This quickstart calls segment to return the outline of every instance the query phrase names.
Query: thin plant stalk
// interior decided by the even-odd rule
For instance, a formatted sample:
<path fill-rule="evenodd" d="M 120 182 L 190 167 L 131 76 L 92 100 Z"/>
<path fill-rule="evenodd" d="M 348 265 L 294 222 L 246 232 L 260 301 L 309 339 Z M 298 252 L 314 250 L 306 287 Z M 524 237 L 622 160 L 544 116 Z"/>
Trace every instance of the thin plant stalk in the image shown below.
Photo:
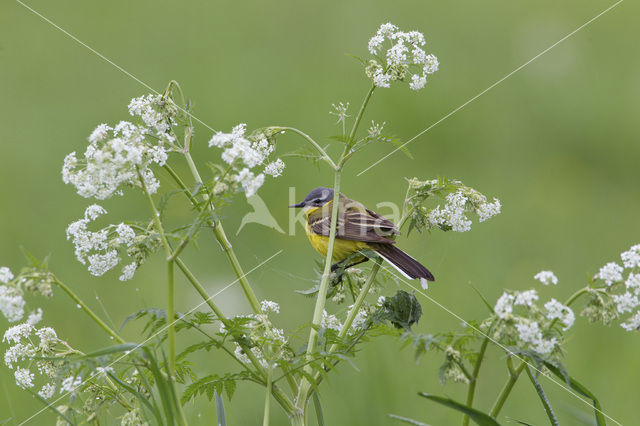
<path fill-rule="evenodd" d="M 64 283 L 54 276 L 54 281 L 63 291 L 69 295 L 84 312 L 112 338 L 117 342 L 121 344 L 126 342 L 99 317 Z"/>
<path fill-rule="evenodd" d="M 487 348 L 490 340 L 488 336 L 489 332 L 487 332 L 487 336 L 483 339 L 478 356 L 477 360 L 476 360 L 469 385 L 466 402 L 467 407 L 472 407 L 474 399 L 476 386 L 479 373 L 483 360 Z M 462 425 L 464 426 L 468 426 L 470 421 L 470 417 L 468 415 L 464 415 Z"/>
<path fill-rule="evenodd" d="M 170 375 L 173 376 L 175 372 L 175 332 L 174 319 L 175 315 L 174 308 L 173 279 L 173 267 L 168 266 L 168 294 L 167 321 L 169 348 L 169 365 Z M 139 169 L 137 169 L 138 176 L 142 189 L 145 194 L 152 213 L 152 219 L 159 234 L 165 253 L 167 263 L 171 264 L 172 251 L 165 235 L 163 226 L 160 218 L 160 214 L 156 207 L 155 203 L 145 184 L 144 179 Z"/>
<path fill-rule="evenodd" d="M 510 372 L 510 375 L 508 379 L 493 405 L 490 412 L 490 416 L 496 418 L 498 415 L 520 375 L 524 369 L 528 365 L 524 360 L 520 365 L 514 372 Z"/>
<path fill-rule="evenodd" d="M 263 421 L 263 426 L 269 426 L 270 412 L 270 400 L 272 389 L 272 367 L 270 364 L 267 370 L 267 383 L 266 388 L 264 408 Z"/>
<path fill-rule="evenodd" d="M 232 267 L 251 306 L 254 313 L 261 313 L 262 311 L 260 304 L 252 288 L 245 275 L 237 257 L 224 231 L 222 224 L 220 220 L 216 220 L 214 224 L 214 233 L 218 241 L 222 247 Z M 189 152 L 185 152 L 184 155 L 190 170 L 196 183 L 202 184 L 202 179 L 192 158 Z M 209 211 L 214 211 L 213 206 L 207 202 Z M 205 198 L 209 197 L 205 193 Z"/>

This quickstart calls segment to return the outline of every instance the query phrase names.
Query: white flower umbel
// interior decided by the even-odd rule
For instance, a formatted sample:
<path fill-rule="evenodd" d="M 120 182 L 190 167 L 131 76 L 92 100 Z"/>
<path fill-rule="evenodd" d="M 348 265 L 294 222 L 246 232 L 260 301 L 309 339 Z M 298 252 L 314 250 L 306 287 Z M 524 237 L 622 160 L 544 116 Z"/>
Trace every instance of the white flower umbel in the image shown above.
<path fill-rule="evenodd" d="M 176 124 L 175 119 L 178 112 L 177 106 L 170 100 L 158 95 L 149 95 L 131 100 L 129 111 L 131 115 L 140 119 L 140 124 L 122 121 L 114 127 L 101 123 L 88 138 L 89 144 L 83 156 L 78 157 L 74 151 L 65 158 L 62 173 L 64 182 L 75 186 L 79 195 L 88 198 L 105 199 L 117 194 L 121 194 L 123 186 L 141 186 L 138 170 L 140 171 L 147 189 L 152 193 L 157 191 L 159 183 L 150 167 L 154 164 L 161 166 L 166 162 L 168 152 L 174 148 L 175 137 L 171 132 L 171 126 Z"/>
<path fill-rule="evenodd" d="M 372 80 L 376 87 L 389 88 L 391 81 L 403 81 L 410 80 L 409 85 L 412 90 L 420 90 L 427 84 L 427 75 L 431 74 L 438 70 L 439 63 L 434 55 L 426 53 L 423 49 L 425 42 L 424 35 L 416 31 L 405 32 L 400 30 L 394 25 L 390 23 L 382 24 L 373 37 L 369 40 L 368 47 L 369 52 L 375 57 L 370 60 L 366 69 L 367 76 Z"/>
<path fill-rule="evenodd" d="M 9 328 L 5 332 L 3 337 L 3 341 L 9 342 L 18 343 L 24 338 L 28 338 L 30 336 L 34 329 L 32 325 L 27 323 L 23 323 Z"/>
<path fill-rule="evenodd" d="M 367 323 L 368 315 L 368 311 L 364 308 L 360 308 L 353 320 L 353 321 L 348 331 L 348 334 L 351 335 L 356 333 L 364 329 L 364 328 Z M 349 306 L 349 310 L 353 309 L 353 305 Z"/>
<path fill-rule="evenodd" d="M 2 283 L 6 284 L 14 278 L 14 276 L 11 271 L 8 267 L 0 267 L 0 283 Z"/>
<path fill-rule="evenodd" d="M 280 307 L 278 303 L 271 301 L 267 300 L 263 300 L 260 304 L 261 304 L 261 308 L 264 313 L 274 313 L 279 314 L 280 312 Z"/>
<path fill-rule="evenodd" d="M 624 269 L 621 266 L 614 262 L 610 262 L 603 266 L 595 277 L 603 280 L 607 286 L 611 286 L 615 282 L 623 281 L 622 273 Z"/>
<path fill-rule="evenodd" d="M 438 206 L 430 212 L 429 221 L 436 226 L 448 226 L 455 232 L 464 232 L 470 230 L 472 222 L 468 218 L 466 215 L 466 211 L 467 197 L 460 191 L 447 195 L 446 198 L 447 203 L 443 206 Z"/>
<path fill-rule="evenodd" d="M 536 290 L 528 290 L 521 292 L 515 292 L 515 298 L 514 305 L 522 305 L 530 307 L 533 305 L 534 301 L 538 300 L 538 296 Z"/>
<path fill-rule="evenodd" d="M 23 360 L 30 360 L 36 355 L 36 351 L 34 347 L 31 343 L 21 344 L 23 343 L 19 343 L 15 345 L 8 348 L 5 352 L 4 356 L 4 360 L 5 364 L 8 368 L 13 369 L 15 364 Z"/>
<path fill-rule="evenodd" d="M 621 257 L 623 264 L 626 268 L 640 268 L 640 243 L 631 247 L 628 251 L 621 253 Z"/>
<path fill-rule="evenodd" d="M 544 306 L 547 311 L 546 317 L 551 320 L 557 319 L 561 321 L 565 326 L 562 330 L 566 331 L 571 328 L 575 321 L 575 315 L 573 311 L 568 307 L 557 301 L 557 300 L 553 298 L 548 302 Z"/>
<path fill-rule="evenodd" d="M 61 384 L 60 393 L 74 393 L 78 387 L 82 385 L 83 381 L 81 376 L 77 376 L 75 377 L 71 376 L 64 379 Z"/>
<path fill-rule="evenodd" d="M 342 324 L 335 315 L 329 314 L 323 310 L 322 318 L 320 324 L 321 327 L 327 329 L 331 329 L 335 331 L 340 331 Z"/>
<path fill-rule="evenodd" d="M 106 210 L 99 205 L 95 204 L 88 207 L 85 211 L 84 218 L 71 223 L 66 230 L 67 239 L 72 241 L 75 247 L 76 258 L 83 264 L 88 264 L 88 270 L 92 275 L 101 276 L 118 265 L 121 260 L 118 251 L 125 252 L 127 248 L 134 244 L 136 235 L 134 229 L 123 223 L 116 225 L 110 225 L 95 232 L 88 230 L 89 223 L 106 214 Z M 135 262 L 124 267 L 120 280 L 124 281 L 132 278 L 138 266 Z"/>
<path fill-rule="evenodd" d="M 52 350 L 58 342 L 59 340 L 56 333 L 54 329 L 50 327 L 46 327 L 40 329 L 36 331 L 36 334 L 40 339 L 39 349 L 44 352 Z"/>
<path fill-rule="evenodd" d="M 544 339 L 542 333 L 539 328 L 539 324 L 535 321 L 527 321 L 516 324 L 516 328 L 519 334 L 519 339 L 523 342 L 531 346 L 533 350 L 541 354 L 547 354 L 552 352 L 557 343 L 557 339 L 554 337 L 550 339 Z"/>
<path fill-rule="evenodd" d="M 340 102 L 337 104 L 332 104 L 332 110 L 328 113 L 335 116 L 338 118 L 337 123 L 341 123 L 344 125 L 346 122 L 346 118 L 351 117 L 347 113 L 349 106 L 349 102 L 344 103 Z"/>
<path fill-rule="evenodd" d="M 541 271 L 535 275 L 534 279 L 539 281 L 540 282 L 544 285 L 548 285 L 550 284 L 557 285 L 558 281 L 557 277 L 555 275 L 552 271 Z"/>
<path fill-rule="evenodd" d="M 621 324 L 621 327 L 628 331 L 637 331 L 640 327 L 640 311 L 638 311 L 631 317 L 625 322 Z"/>
<path fill-rule="evenodd" d="M 4 285 L 0 285 L 0 311 L 9 322 L 16 322 L 21 320 L 24 315 L 24 308 L 26 303 L 23 297 L 22 291 L 17 288 Z"/>
<path fill-rule="evenodd" d="M 273 177 L 277 177 L 281 176 L 283 171 L 285 167 L 285 163 L 280 159 L 279 158 L 275 161 L 270 163 L 265 166 L 264 173 Z"/>
<path fill-rule="evenodd" d="M 636 273 L 630 273 L 626 281 L 625 280 L 625 285 L 628 290 L 633 291 L 637 296 L 640 292 L 640 274 Z"/>
<path fill-rule="evenodd" d="M 43 312 L 41 308 L 37 308 L 36 310 L 32 311 L 29 315 L 27 319 L 27 323 L 33 326 L 34 326 L 41 321 L 43 316 Z"/>
<path fill-rule="evenodd" d="M 504 292 L 497 301 L 494 310 L 497 316 L 501 319 L 506 319 L 513 311 L 513 305 L 515 298 L 514 296 L 506 292 Z"/>
<path fill-rule="evenodd" d="M 495 197 L 493 203 L 488 203 L 480 204 L 476 211 L 479 218 L 479 222 L 483 222 L 501 213 L 501 202 Z"/>
<path fill-rule="evenodd" d="M 52 398 L 55 393 L 55 389 L 56 391 L 55 385 L 51 384 L 52 383 L 48 383 L 44 385 L 38 393 L 38 395 L 45 399 L 49 399 Z"/>
<path fill-rule="evenodd" d="M 21 369 L 16 370 L 14 374 L 15 379 L 17 385 L 23 389 L 31 388 L 34 386 L 33 381 L 35 375 L 28 370 L 24 368 L 19 368 Z"/>
<path fill-rule="evenodd" d="M 244 190 L 247 197 L 253 196 L 263 184 L 265 179 L 265 174 L 277 177 L 281 175 L 285 165 L 283 161 L 279 159 L 267 164 L 262 173 L 255 174 L 252 169 L 263 165 L 275 148 L 263 133 L 253 136 L 245 136 L 246 130 L 246 124 L 242 123 L 234 127 L 230 133 L 217 132 L 209 142 L 209 146 L 224 149 L 221 155 L 222 160 L 231 166 L 232 170 L 229 174 Z"/>
<path fill-rule="evenodd" d="M 640 302 L 637 295 L 629 292 L 618 295 L 615 294 L 611 296 L 616 304 L 617 311 L 620 313 L 631 312 L 640 304 Z"/>

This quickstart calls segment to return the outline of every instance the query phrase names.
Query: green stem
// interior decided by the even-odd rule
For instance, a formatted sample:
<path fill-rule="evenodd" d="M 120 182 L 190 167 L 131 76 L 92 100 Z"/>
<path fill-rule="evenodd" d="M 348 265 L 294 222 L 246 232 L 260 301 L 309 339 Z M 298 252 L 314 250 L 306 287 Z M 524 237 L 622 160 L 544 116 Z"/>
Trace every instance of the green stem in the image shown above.
<path fill-rule="evenodd" d="M 502 408 L 521 373 L 527 364 L 524 360 L 517 369 L 515 373 L 511 374 L 493 405 L 493 406 L 490 412 L 490 417 L 496 418 Z"/>
<path fill-rule="evenodd" d="M 73 292 L 70 288 L 56 277 L 54 277 L 54 282 L 73 299 L 90 318 L 94 320 L 103 330 L 117 342 L 121 344 L 126 342 L 122 338 L 101 319 Z"/>
<path fill-rule="evenodd" d="M 555 426 L 559 425 L 558 421 L 548 399 L 542 388 L 540 384 L 533 373 L 531 367 L 527 366 L 526 370 L 530 380 L 534 386 L 542 403 L 546 413 L 550 421 L 551 425 Z"/>
<path fill-rule="evenodd" d="M 174 292 L 174 261 L 167 261 L 168 287 L 168 298 L 167 317 L 169 326 L 168 331 L 169 355 L 169 366 L 172 377 L 175 372 L 175 361 L 176 357 L 175 346 L 175 327 L 173 326 L 175 321 Z"/>
<path fill-rule="evenodd" d="M 350 132 L 349 137 L 349 144 L 355 136 L 359 126 L 365 110 L 374 91 L 376 87 L 375 85 L 372 85 L 368 91 L 365 97 L 358 113 L 355 119 L 354 124 Z"/>
<path fill-rule="evenodd" d="M 487 335 L 483 340 L 477 359 L 475 363 L 474 368 L 472 375 L 472 379 L 469 384 L 467 395 L 466 404 L 468 407 L 472 407 L 475 395 L 475 391 L 478 377 L 479 373 L 488 344 L 490 340 L 488 336 L 489 332 L 488 330 Z M 470 421 L 469 416 L 465 415 L 463 418 L 463 426 L 468 426 Z"/>
<path fill-rule="evenodd" d="M 261 313 L 262 311 L 260 304 L 253 290 L 246 277 L 235 253 L 224 231 L 221 221 L 217 219 L 214 224 L 214 233 L 216 237 L 226 254 L 228 259 L 231 264 L 245 294 L 255 314 L 256 313 Z M 196 183 L 202 184 L 202 179 L 192 158 L 189 152 L 185 152 L 185 157 Z M 213 206 L 208 202 L 208 209 L 213 212 L 214 210 Z M 209 197 L 205 195 L 205 200 Z"/>
<path fill-rule="evenodd" d="M 321 146 L 313 139 L 305 133 L 295 128 L 290 127 L 286 127 L 274 126 L 277 128 L 286 131 L 290 131 L 295 133 L 301 136 L 314 146 L 317 151 L 322 155 L 322 159 L 328 163 L 335 171 L 339 168 L 335 163 Z"/>
<path fill-rule="evenodd" d="M 169 351 L 169 362 L 170 376 L 173 376 L 175 372 L 175 324 L 173 280 L 173 267 L 171 259 L 172 253 L 168 240 L 166 238 L 159 211 L 157 209 L 152 197 L 147 188 L 139 168 L 137 168 L 138 177 L 142 188 L 146 196 L 150 208 L 152 212 L 152 219 L 159 235 L 165 252 L 165 256 L 168 266 L 168 297 L 167 320 Z"/>
<path fill-rule="evenodd" d="M 305 417 L 304 413 L 301 412 L 297 412 L 290 416 L 291 425 L 294 426 L 305 426 Z"/>
<path fill-rule="evenodd" d="M 307 349 L 307 360 L 312 359 L 318 337 L 317 328 L 320 324 L 326 301 L 326 296 L 328 289 L 336 232 L 336 228 L 338 212 L 340 192 L 341 172 L 336 169 L 334 177 L 334 197 L 332 207 L 329 238 L 324 269 L 319 288 L 312 322 L 314 326 L 310 331 Z M 304 410 L 311 385 L 306 377 L 301 383 L 297 398 L 297 405 L 299 409 Z M 304 368 L 308 374 L 312 374 L 312 367 L 308 365 Z"/>
<path fill-rule="evenodd" d="M 270 400 L 272 389 L 272 366 L 267 367 L 267 383 L 265 397 L 264 409 L 263 422 L 263 426 L 269 426 L 270 410 Z"/>

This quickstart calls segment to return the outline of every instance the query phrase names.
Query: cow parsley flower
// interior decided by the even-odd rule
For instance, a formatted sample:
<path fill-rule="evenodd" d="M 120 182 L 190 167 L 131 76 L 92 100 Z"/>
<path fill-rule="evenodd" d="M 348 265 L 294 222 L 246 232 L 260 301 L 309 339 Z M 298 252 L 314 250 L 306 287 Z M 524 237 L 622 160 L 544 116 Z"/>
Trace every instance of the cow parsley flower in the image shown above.
<path fill-rule="evenodd" d="M 15 370 L 14 375 L 17 385 L 23 389 L 30 388 L 34 386 L 33 382 L 34 374 L 29 371 L 30 370 L 23 368 Z"/>
<path fill-rule="evenodd" d="M 32 311 L 29 315 L 27 319 L 27 323 L 33 326 L 34 326 L 41 321 L 43 316 L 43 312 L 41 308 L 37 308 L 36 310 Z"/>
<path fill-rule="evenodd" d="M 640 304 L 640 300 L 639 300 L 637 295 L 629 292 L 624 293 L 619 295 L 615 294 L 611 296 L 616 304 L 617 311 L 620 313 L 631 312 Z"/>
<path fill-rule="evenodd" d="M 501 319 L 506 319 L 513 311 L 513 305 L 515 298 L 514 296 L 506 292 L 504 292 L 497 301 L 494 310 L 497 316 Z"/>
<path fill-rule="evenodd" d="M 631 247 L 628 251 L 621 253 L 621 258 L 623 262 L 624 267 L 629 268 L 640 268 L 640 244 Z"/>
<path fill-rule="evenodd" d="M 36 331 L 36 334 L 40 339 L 39 349 L 44 352 L 52 350 L 58 342 L 59 340 L 56 333 L 54 329 L 50 327 L 46 327 L 40 329 Z"/>
<path fill-rule="evenodd" d="M 434 55 L 426 53 L 423 49 L 425 42 L 424 35 L 416 31 L 405 32 L 400 30 L 394 25 L 390 23 L 381 25 L 377 32 L 368 42 L 368 50 L 374 57 L 366 68 L 366 74 L 373 82 L 376 87 L 389 88 L 391 81 L 404 81 L 411 74 L 409 85 L 412 90 L 420 90 L 427 84 L 427 75 L 431 74 L 438 70 L 438 60 Z"/>
<path fill-rule="evenodd" d="M 75 377 L 71 376 L 64 379 L 61 384 L 60 393 L 73 393 L 77 388 L 83 384 L 82 378 L 80 375 Z"/>
<path fill-rule="evenodd" d="M 348 334 L 354 334 L 360 331 L 364 328 L 367 323 L 368 316 L 368 312 L 365 308 L 361 308 L 356 314 L 354 318 L 351 326 L 348 331 Z M 354 308 L 352 304 L 349 308 L 350 309 Z"/>
<path fill-rule="evenodd" d="M 132 116 L 140 118 L 141 124 L 122 121 L 113 127 L 101 123 L 88 138 L 89 143 L 82 157 L 73 152 L 65 158 L 62 173 L 64 182 L 75 186 L 79 195 L 88 198 L 105 199 L 117 194 L 122 194 L 122 186 L 142 186 L 138 172 L 140 172 L 145 185 L 150 192 L 156 192 L 160 184 L 149 167 L 154 164 L 161 166 L 166 162 L 168 152 L 173 149 L 175 137 L 171 132 L 171 126 L 176 124 L 175 119 L 178 112 L 177 106 L 170 100 L 158 95 L 149 95 L 138 98 L 134 98 L 129 105 L 129 111 Z"/>
<path fill-rule="evenodd" d="M 24 308 L 26 303 L 23 297 L 22 291 L 17 288 L 3 285 L 0 285 L 0 311 L 6 318 L 10 322 L 15 322 L 21 320 L 24 315 Z"/>
<path fill-rule="evenodd" d="M 278 303 L 271 301 L 267 300 L 263 300 L 262 302 L 261 300 L 261 310 L 265 313 L 270 313 L 272 312 L 278 314 L 280 313 L 280 307 Z"/>
<path fill-rule="evenodd" d="M 45 399 L 49 399 L 53 397 L 56 389 L 54 384 L 48 383 L 44 385 L 38 393 L 38 395 Z"/>
<path fill-rule="evenodd" d="M 566 326 L 562 329 L 565 331 L 572 327 L 572 326 L 575 321 L 575 315 L 573 311 L 568 307 L 557 301 L 557 300 L 553 298 L 548 302 L 544 306 L 547 311 L 546 317 L 551 320 L 558 319 Z"/>
<path fill-rule="evenodd" d="M 465 232 L 471 229 L 471 222 L 466 215 L 466 207 L 468 198 L 460 191 L 446 195 L 446 200 L 447 202 L 444 207 L 438 206 L 429 213 L 429 220 L 432 225 L 449 227 L 455 232 Z"/>
<path fill-rule="evenodd" d="M 320 326 L 326 329 L 331 329 L 335 331 L 340 331 L 342 324 L 335 315 L 329 314 L 323 310 L 322 318 L 321 319 Z"/>
<path fill-rule="evenodd" d="M 535 275 L 534 279 L 539 281 L 540 282 L 544 285 L 548 285 L 550 284 L 557 285 L 558 281 L 557 277 L 555 275 L 552 271 L 541 271 Z"/>
<path fill-rule="evenodd" d="M 101 276 L 118 265 L 121 260 L 118 251 L 124 252 L 136 243 L 136 233 L 130 226 L 123 223 L 117 225 L 110 225 L 95 232 L 88 230 L 89 223 L 106 214 L 106 210 L 100 206 L 95 204 L 88 207 L 85 211 L 84 218 L 71 223 L 66 230 L 67 239 L 72 241 L 75 247 L 76 258 L 83 264 L 88 264 L 88 271 L 95 276 Z M 138 266 L 136 261 L 123 268 L 120 280 L 124 281 L 132 278 Z"/>
<path fill-rule="evenodd" d="M 31 334 L 35 328 L 31 324 L 23 323 L 18 325 L 11 327 L 4 332 L 3 341 L 17 343 L 19 343 L 22 338 L 28 338 Z"/>
<path fill-rule="evenodd" d="M 0 283 L 2 283 L 6 284 L 14 278 L 14 277 L 11 271 L 8 267 L 0 267 Z"/>
<path fill-rule="evenodd" d="M 610 262 L 601 268 L 599 272 L 595 277 L 604 280 L 607 286 L 611 286 L 615 282 L 623 281 L 622 273 L 624 269 L 621 266 L 614 262 Z"/>
<path fill-rule="evenodd" d="M 493 203 L 484 203 L 479 205 L 476 210 L 479 218 L 479 222 L 483 222 L 501 213 L 501 202 L 495 197 Z"/>
<path fill-rule="evenodd" d="M 631 317 L 625 322 L 621 324 L 621 327 L 628 331 L 635 331 L 639 329 L 640 329 L 640 311 L 638 311 Z"/>
<path fill-rule="evenodd" d="M 530 307 L 532 306 L 534 301 L 538 300 L 538 296 L 536 290 L 528 290 L 523 292 L 515 292 L 515 298 L 514 305 L 522 305 Z"/>
<path fill-rule="evenodd" d="M 13 369 L 15 364 L 23 360 L 29 360 L 33 358 L 36 354 L 34 346 L 30 343 L 25 344 L 19 343 L 15 345 L 8 348 L 5 352 L 4 356 L 4 360 L 5 364 L 8 368 Z"/>
<path fill-rule="evenodd" d="M 640 274 L 638 273 L 630 273 L 626 281 L 625 280 L 625 285 L 628 290 L 633 290 L 637 296 L 640 292 Z"/>
<path fill-rule="evenodd" d="M 285 163 L 282 160 L 278 158 L 277 160 L 266 165 L 265 170 L 264 168 L 264 173 L 273 177 L 277 177 L 281 176 L 283 171 L 285 167 Z"/>
<path fill-rule="evenodd" d="M 230 133 L 217 132 L 210 140 L 209 146 L 224 149 L 221 155 L 222 160 L 231 166 L 233 171 L 229 173 L 230 177 L 242 187 L 247 197 L 254 195 L 264 182 L 265 174 L 277 177 L 281 175 L 285 165 L 281 158 L 267 164 L 262 173 L 255 174 L 252 169 L 263 165 L 275 148 L 264 134 L 245 136 L 246 130 L 246 124 L 242 123 L 234 127 Z"/>
<path fill-rule="evenodd" d="M 335 116 L 338 118 L 337 123 L 341 123 L 345 124 L 346 118 L 351 117 L 347 113 L 349 106 L 349 102 L 344 103 L 340 102 L 337 104 L 332 104 L 332 110 L 328 113 Z"/>
<path fill-rule="evenodd" d="M 527 322 L 523 322 L 516 324 L 516 328 L 519 334 L 519 339 L 523 342 L 530 345 L 533 350 L 541 354 L 547 354 L 552 352 L 557 343 L 557 339 L 554 337 L 550 339 L 544 339 L 541 331 L 540 330 L 538 322 L 534 321 L 529 321 Z"/>

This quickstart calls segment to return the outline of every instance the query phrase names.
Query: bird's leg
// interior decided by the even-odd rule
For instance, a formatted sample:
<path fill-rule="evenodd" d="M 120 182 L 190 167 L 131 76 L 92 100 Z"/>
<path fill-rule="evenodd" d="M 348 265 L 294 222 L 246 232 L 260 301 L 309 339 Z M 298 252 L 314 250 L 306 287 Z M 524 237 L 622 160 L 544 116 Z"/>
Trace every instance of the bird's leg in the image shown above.
<path fill-rule="evenodd" d="M 345 259 L 339 262 L 337 262 L 331 266 L 331 272 L 336 272 L 336 278 L 334 278 L 333 285 L 337 285 L 341 283 L 344 274 L 348 268 L 352 267 L 365 262 L 369 260 L 366 256 L 362 259 L 354 262 L 350 264 L 345 265 L 350 258 Z"/>

